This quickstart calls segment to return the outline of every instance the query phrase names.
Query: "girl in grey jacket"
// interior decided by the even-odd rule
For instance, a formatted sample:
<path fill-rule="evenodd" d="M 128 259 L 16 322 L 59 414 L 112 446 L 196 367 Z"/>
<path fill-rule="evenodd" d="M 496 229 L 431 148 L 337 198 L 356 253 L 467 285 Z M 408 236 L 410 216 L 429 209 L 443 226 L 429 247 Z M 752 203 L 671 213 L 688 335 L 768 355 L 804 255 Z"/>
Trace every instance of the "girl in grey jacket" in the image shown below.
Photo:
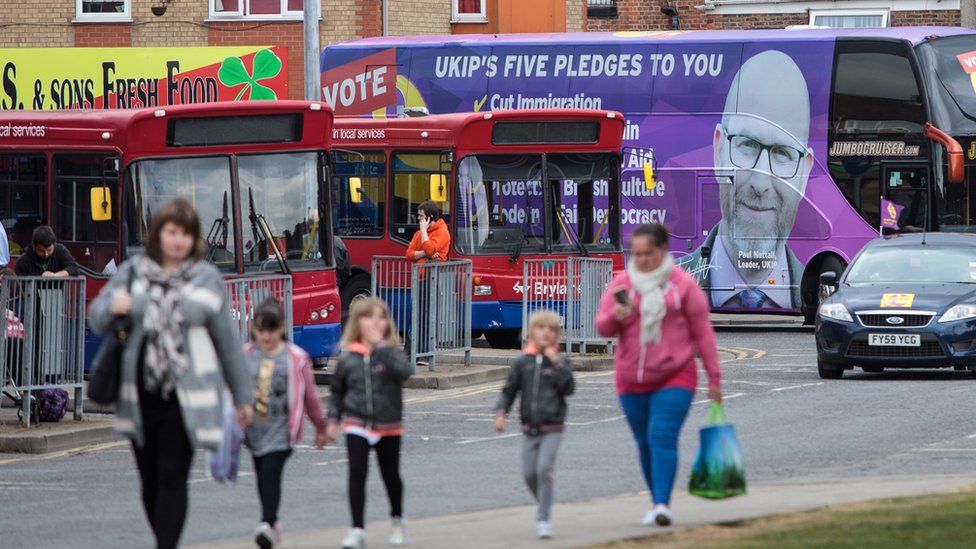
<path fill-rule="evenodd" d="M 146 244 L 146 254 L 127 260 L 90 306 L 91 327 L 97 333 L 107 333 L 116 317 L 127 316 L 132 321 L 123 355 L 115 428 L 131 439 L 142 483 L 142 501 L 159 549 L 177 547 L 186 515 L 188 501 L 187 480 L 195 447 L 217 450 L 222 436 L 222 396 L 225 383 L 229 388 L 238 411 L 238 422 L 243 426 L 250 422 L 254 383 L 245 369 L 241 343 L 230 313 L 222 279 L 215 266 L 199 260 L 203 252 L 199 218 L 188 201 L 179 198 L 154 211 Z"/>

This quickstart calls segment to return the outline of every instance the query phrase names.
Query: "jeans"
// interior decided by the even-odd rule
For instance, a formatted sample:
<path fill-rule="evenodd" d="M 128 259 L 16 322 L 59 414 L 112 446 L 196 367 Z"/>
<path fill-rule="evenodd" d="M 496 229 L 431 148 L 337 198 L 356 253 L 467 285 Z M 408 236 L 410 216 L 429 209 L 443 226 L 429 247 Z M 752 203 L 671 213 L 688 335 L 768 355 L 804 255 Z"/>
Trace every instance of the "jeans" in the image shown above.
<path fill-rule="evenodd" d="M 669 504 L 678 462 L 677 442 L 681 427 L 690 408 L 693 395 L 691 391 L 679 388 L 667 388 L 649 393 L 620 395 L 620 402 L 637 445 L 642 472 L 655 504 Z"/>

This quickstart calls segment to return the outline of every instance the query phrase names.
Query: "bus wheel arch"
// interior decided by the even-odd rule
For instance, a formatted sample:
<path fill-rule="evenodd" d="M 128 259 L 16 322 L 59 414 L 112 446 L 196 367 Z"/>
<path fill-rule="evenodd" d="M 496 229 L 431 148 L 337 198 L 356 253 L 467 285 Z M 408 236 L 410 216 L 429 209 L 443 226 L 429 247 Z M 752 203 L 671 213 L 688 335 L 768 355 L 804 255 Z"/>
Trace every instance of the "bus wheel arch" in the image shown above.
<path fill-rule="evenodd" d="M 806 324 L 813 324 L 817 309 L 822 299 L 822 295 L 819 281 L 821 273 L 833 271 L 840 275 L 848 265 L 841 256 L 833 252 L 822 252 L 810 260 L 805 269 L 801 283 L 800 292 L 802 303 L 801 308 Z"/>

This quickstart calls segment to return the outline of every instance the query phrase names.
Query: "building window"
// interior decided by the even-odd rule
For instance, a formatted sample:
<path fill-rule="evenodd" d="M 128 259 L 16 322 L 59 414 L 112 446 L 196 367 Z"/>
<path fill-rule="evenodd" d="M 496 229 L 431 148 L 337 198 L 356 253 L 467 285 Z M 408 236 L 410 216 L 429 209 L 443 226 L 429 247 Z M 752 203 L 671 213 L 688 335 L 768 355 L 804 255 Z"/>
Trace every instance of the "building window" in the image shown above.
<path fill-rule="evenodd" d="M 485 0 L 452 0 L 452 23 L 487 23 Z"/>
<path fill-rule="evenodd" d="M 809 25 L 833 28 L 879 28 L 888 26 L 889 10 L 811 10 Z"/>
<path fill-rule="evenodd" d="M 131 0 L 76 0 L 76 20 L 81 21 L 102 22 L 127 21 L 131 21 Z"/>
<path fill-rule="evenodd" d="M 617 6 L 617 0 L 586 0 L 587 6 L 587 15 L 593 17 L 616 17 L 618 13 Z"/>
<path fill-rule="evenodd" d="M 272 19 L 276 18 L 301 19 L 303 15 L 303 0 L 210 0 L 210 17 L 215 18 L 253 18 Z"/>

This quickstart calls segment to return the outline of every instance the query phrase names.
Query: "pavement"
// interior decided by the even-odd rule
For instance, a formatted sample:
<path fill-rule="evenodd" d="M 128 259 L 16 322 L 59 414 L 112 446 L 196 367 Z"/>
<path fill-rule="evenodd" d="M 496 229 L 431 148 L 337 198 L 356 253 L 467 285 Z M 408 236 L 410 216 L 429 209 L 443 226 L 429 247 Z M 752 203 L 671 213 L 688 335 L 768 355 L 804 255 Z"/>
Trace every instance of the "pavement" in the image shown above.
<path fill-rule="evenodd" d="M 408 521 L 408 545 L 430 549 L 456 549 L 460 547 L 475 547 L 481 549 L 510 549 L 514 547 L 575 548 L 600 543 L 658 535 L 705 524 L 734 523 L 773 515 L 814 510 L 824 507 L 884 498 L 909 497 L 949 491 L 976 483 L 976 473 L 965 475 L 915 475 L 826 480 L 814 483 L 762 483 L 750 486 L 748 495 L 717 501 L 695 498 L 679 490 L 673 502 L 677 522 L 670 528 L 644 527 L 639 522 L 647 507 L 648 493 L 644 492 L 554 505 L 553 511 L 554 537 L 549 540 L 535 540 L 533 527 L 534 507 L 525 505 L 454 514 Z M 318 548 L 337 545 L 347 531 L 346 526 L 285 534 L 281 548 Z M 252 537 L 241 537 L 187 546 L 202 549 L 228 549 L 245 547 L 253 543 Z M 387 520 L 367 523 L 367 541 L 377 545 L 390 531 Z"/>

